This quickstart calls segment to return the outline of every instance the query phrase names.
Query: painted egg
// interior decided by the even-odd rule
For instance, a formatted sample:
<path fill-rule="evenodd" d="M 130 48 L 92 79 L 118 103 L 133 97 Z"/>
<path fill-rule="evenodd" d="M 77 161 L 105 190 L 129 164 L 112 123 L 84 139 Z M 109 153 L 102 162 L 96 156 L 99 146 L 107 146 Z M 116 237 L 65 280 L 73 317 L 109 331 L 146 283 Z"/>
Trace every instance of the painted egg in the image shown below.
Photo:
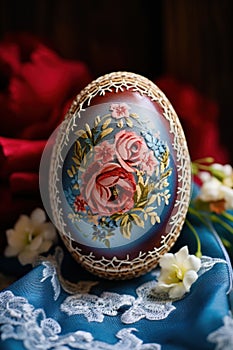
<path fill-rule="evenodd" d="M 99 78 L 88 85 L 75 99 L 63 122 L 49 140 L 47 150 L 42 158 L 43 180 L 48 178 L 48 183 L 41 190 L 46 209 L 57 228 L 67 248 L 78 262 L 85 268 L 98 276 L 110 279 L 126 279 L 139 276 L 154 268 L 162 255 L 170 250 L 180 234 L 187 212 L 190 199 L 191 185 L 191 171 L 190 158 L 184 133 L 178 117 L 171 104 L 162 91 L 153 82 L 142 76 L 127 72 L 113 72 Z M 46 177 L 44 171 L 48 172 Z"/>

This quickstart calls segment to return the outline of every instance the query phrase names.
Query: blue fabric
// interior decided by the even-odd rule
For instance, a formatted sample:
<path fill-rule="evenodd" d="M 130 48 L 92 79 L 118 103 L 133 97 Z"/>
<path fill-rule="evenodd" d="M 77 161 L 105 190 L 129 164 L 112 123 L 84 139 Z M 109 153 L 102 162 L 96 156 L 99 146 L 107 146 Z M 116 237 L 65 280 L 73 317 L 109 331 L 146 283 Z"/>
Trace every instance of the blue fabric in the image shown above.
<path fill-rule="evenodd" d="M 104 315 L 103 322 L 90 321 L 83 314 L 69 315 L 61 310 L 61 305 L 70 295 L 61 288 L 56 301 L 54 297 L 54 290 L 51 278 L 47 277 L 43 281 L 45 265 L 42 263 L 35 267 L 1 293 L 9 291 L 15 296 L 23 297 L 36 309 L 43 309 L 46 317 L 54 320 L 62 327 L 58 333 L 59 339 L 65 338 L 63 345 L 52 346 L 51 342 L 46 348 L 46 343 L 40 348 L 35 340 L 35 349 L 54 349 L 58 350 L 73 349 L 75 343 L 68 339 L 67 335 L 78 331 L 84 331 L 92 335 L 93 339 L 90 343 L 93 349 L 100 349 L 99 340 L 102 345 L 101 349 L 118 349 L 117 346 L 122 349 L 151 349 L 155 349 L 154 344 L 159 344 L 161 349 L 168 350 L 201 349 L 216 349 L 216 344 L 207 339 L 209 334 L 222 327 L 224 317 L 230 314 L 230 304 L 231 276 L 232 272 L 228 256 L 219 239 L 218 235 L 207 229 L 207 227 L 193 217 L 188 217 L 195 227 L 201 240 L 203 255 L 214 258 L 223 259 L 228 263 L 217 263 L 210 269 L 200 276 L 196 282 L 192 285 L 191 290 L 183 299 L 173 302 L 174 309 L 170 312 L 166 318 L 159 320 L 152 320 L 144 318 L 131 324 L 123 324 L 121 317 L 131 306 L 124 305 L 117 310 L 117 315 L 113 316 Z M 63 247 L 65 255 L 62 265 L 62 275 L 74 283 L 82 280 L 100 282 L 91 288 L 90 294 L 100 296 L 104 291 L 130 295 L 137 299 L 136 288 L 155 279 L 154 271 L 138 278 L 126 281 L 107 281 L 92 275 L 80 267 L 72 258 Z M 176 252 L 181 247 L 187 244 L 189 248 L 189 252 L 193 254 L 196 252 L 196 240 L 188 227 L 184 225 L 181 235 L 171 251 Z M 9 350 L 22 350 L 26 348 L 23 341 L 11 338 L 0 341 L 0 349 Z M 134 336 L 135 344 L 123 342 L 121 346 L 116 336 L 121 329 L 128 329 Z M 6 326 L 7 322 L 0 318 L 2 326 Z M 0 312 L 1 308 L 1 298 L 0 300 Z M 85 347 L 75 347 L 80 349 Z"/>

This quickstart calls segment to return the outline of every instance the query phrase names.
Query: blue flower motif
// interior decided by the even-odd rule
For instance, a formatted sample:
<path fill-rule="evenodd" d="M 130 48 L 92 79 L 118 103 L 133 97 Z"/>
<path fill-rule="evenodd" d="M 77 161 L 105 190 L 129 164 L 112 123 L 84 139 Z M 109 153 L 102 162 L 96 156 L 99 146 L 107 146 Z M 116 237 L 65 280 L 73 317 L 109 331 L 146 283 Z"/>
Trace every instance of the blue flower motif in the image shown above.
<path fill-rule="evenodd" d="M 142 131 L 141 133 L 144 137 L 148 147 L 153 150 L 154 148 L 155 142 L 156 144 L 156 139 L 152 134 L 150 131 Z"/>
<path fill-rule="evenodd" d="M 81 181 L 78 177 L 78 173 L 75 173 L 70 182 L 72 186 L 74 186 L 78 184 L 78 186 L 81 182 Z"/>
<path fill-rule="evenodd" d="M 77 194 L 75 192 L 71 187 L 68 187 L 65 191 L 64 189 L 64 193 L 68 203 L 71 206 L 73 206 L 73 204 L 75 200 Z"/>
<path fill-rule="evenodd" d="M 104 219 L 104 223 L 107 227 L 112 228 L 118 227 L 117 226 L 116 221 L 114 220 L 109 217 L 105 217 Z"/>
<path fill-rule="evenodd" d="M 106 234 L 105 232 L 100 230 L 97 226 L 94 225 L 93 228 L 94 232 L 93 233 L 93 238 L 95 239 L 99 239 L 100 241 L 106 238 Z"/>
<path fill-rule="evenodd" d="M 154 151 L 155 157 L 160 158 L 161 158 L 164 153 L 166 152 L 167 148 L 166 144 L 158 138 L 153 135 L 150 131 L 142 131 L 141 133 L 143 136 L 147 144 L 148 148 L 149 148 Z"/>

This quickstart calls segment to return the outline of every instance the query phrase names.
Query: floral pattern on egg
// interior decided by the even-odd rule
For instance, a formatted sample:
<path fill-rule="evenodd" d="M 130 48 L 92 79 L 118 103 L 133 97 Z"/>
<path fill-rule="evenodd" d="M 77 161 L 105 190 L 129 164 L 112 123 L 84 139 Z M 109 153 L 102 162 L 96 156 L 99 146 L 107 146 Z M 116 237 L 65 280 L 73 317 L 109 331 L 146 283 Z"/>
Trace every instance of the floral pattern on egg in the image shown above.
<path fill-rule="evenodd" d="M 142 76 L 129 72 L 114 72 L 100 77 L 85 87 L 74 99 L 63 121 L 51 137 L 43 155 L 43 173 L 40 179 L 44 202 L 48 213 L 55 225 L 63 242 L 75 260 L 90 272 L 104 278 L 113 279 L 125 279 L 138 277 L 154 268 L 162 256 L 171 249 L 179 236 L 185 220 L 191 196 L 191 164 L 186 139 L 179 118 L 166 96 L 153 82 Z"/>
<path fill-rule="evenodd" d="M 170 161 L 170 145 L 160 137 L 160 130 L 149 129 L 146 115 L 141 116 L 142 110 L 133 105 L 122 102 L 106 104 L 106 111 L 100 115 L 96 115 L 92 122 L 85 123 L 84 128 L 75 131 L 76 139 L 68 153 L 63 168 L 63 187 L 69 210 L 67 210 L 67 220 L 80 234 L 74 238 L 82 244 L 99 248 L 109 248 L 122 246 L 134 241 L 141 237 L 153 227 L 159 224 L 165 207 L 169 206 L 171 194 L 171 184 L 174 180 L 172 176 L 174 171 Z"/>

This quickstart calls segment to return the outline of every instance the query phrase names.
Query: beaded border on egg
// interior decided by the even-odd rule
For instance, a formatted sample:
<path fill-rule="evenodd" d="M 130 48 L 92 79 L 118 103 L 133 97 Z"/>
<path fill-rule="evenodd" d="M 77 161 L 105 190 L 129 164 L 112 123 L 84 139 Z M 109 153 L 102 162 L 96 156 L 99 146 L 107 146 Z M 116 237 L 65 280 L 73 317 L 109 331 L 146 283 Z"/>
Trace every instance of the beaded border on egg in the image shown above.
<path fill-rule="evenodd" d="M 191 188 L 191 164 L 187 144 L 183 130 L 178 117 L 170 102 L 162 91 L 152 82 L 143 76 L 129 72 L 115 72 L 105 75 L 95 80 L 84 88 L 75 98 L 68 112 L 56 138 L 52 153 L 49 174 L 49 189 L 50 203 L 54 222 L 67 248 L 76 260 L 92 273 L 104 278 L 113 279 L 127 279 L 140 276 L 154 268 L 162 255 L 171 249 L 178 237 L 183 226 L 189 205 Z M 161 237 L 160 247 L 146 252 L 139 252 L 137 257 L 131 260 L 129 254 L 123 259 L 118 259 L 115 255 L 111 260 L 104 257 L 97 259 L 93 252 L 86 254 L 75 244 L 70 232 L 67 229 L 63 216 L 62 204 L 59 195 L 58 183 L 60 180 L 58 177 L 58 169 L 61 169 L 63 164 L 62 151 L 67 145 L 69 140 L 69 133 L 77 127 L 76 120 L 81 117 L 81 112 L 91 105 L 91 100 L 97 95 L 104 96 L 106 92 L 117 92 L 127 90 L 134 91 L 147 96 L 154 102 L 158 103 L 162 109 L 164 118 L 169 122 L 170 128 L 170 133 L 174 134 L 173 148 L 176 155 L 178 178 L 178 183 L 174 208 L 176 212 L 169 219 L 170 230 L 167 235 Z"/>

